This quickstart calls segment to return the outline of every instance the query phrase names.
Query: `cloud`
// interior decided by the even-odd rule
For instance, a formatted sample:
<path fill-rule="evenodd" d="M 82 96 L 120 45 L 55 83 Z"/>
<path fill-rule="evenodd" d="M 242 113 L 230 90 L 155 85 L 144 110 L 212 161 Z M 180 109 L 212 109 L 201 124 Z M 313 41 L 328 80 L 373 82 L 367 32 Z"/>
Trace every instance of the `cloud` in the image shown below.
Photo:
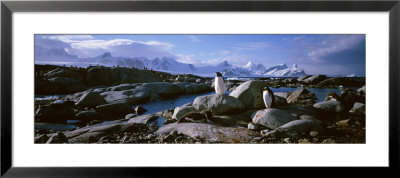
<path fill-rule="evenodd" d="M 355 48 L 364 40 L 365 42 L 365 36 L 363 35 L 336 35 L 338 36 L 333 36 L 324 40 L 321 42 L 316 44 L 315 49 L 312 50 L 308 52 L 307 56 L 312 60 L 319 62 L 327 56 L 337 53 L 354 49 Z"/>
<path fill-rule="evenodd" d="M 69 42 L 77 40 L 82 40 L 93 39 L 95 38 L 91 35 L 45 35 L 42 37 L 50 39 L 54 39 L 69 43 Z"/>
<path fill-rule="evenodd" d="M 241 43 L 234 47 L 232 47 L 233 49 L 241 51 L 242 50 L 264 50 L 269 48 L 273 46 L 269 43 L 265 42 L 244 42 L 242 43 Z"/>
<path fill-rule="evenodd" d="M 198 36 L 191 35 L 187 35 L 188 38 L 190 38 L 191 42 L 196 43 L 196 42 L 200 42 L 202 41 L 198 38 L 196 37 Z"/>
<path fill-rule="evenodd" d="M 176 60 L 177 61 L 183 63 L 192 64 L 196 64 L 200 62 L 192 58 L 196 56 L 194 55 L 189 55 L 181 54 L 177 54 L 175 55 L 174 56 Z"/>
<path fill-rule="evenodd" d="M 106 52 L 110 52 L 113 56 L 134 57 L 142 56 L 150 58 L 160 57 L 167 56 L 171 56 L 170 51 L 173 46 L 172 44 L 156 41 L 136 41 L 128 39 L 123 39 L 101 40 L 95 39 L 89 35 L 53 35 L 49 36 L 45 35 L 43 36 L 38 36 L 38 43 L 34 43 L 42 46 L 49 47 L 64 48 L 67 52 L 71 54 L 76 55 L 82 58 L 98 56 Z"/>

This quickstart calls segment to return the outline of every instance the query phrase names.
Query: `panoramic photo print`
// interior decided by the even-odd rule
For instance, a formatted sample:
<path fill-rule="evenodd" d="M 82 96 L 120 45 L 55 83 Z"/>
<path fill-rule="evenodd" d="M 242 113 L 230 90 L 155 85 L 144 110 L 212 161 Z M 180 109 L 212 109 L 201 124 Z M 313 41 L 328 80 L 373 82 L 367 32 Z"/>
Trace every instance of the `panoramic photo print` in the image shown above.
<path fill-rule="evenodd" d="M 180 35 L 135 35 L 131 34 L 117 35 L 86 34 L 82 35 L 72 34 L 58 35 L 36 34 L 34 42 L 35 79 L 34 112 L 34 142 L 38 144 L 82 143 L 147 144 L 208 144 L 223 143 L 278 144 L 322 144 L 331 143 L 366 144 L 366 88 L 365 84 L 366 66 L 366 36 L 362 34 L 272 34 L 245 35 L 241 34 L 227 35 L 184 34 Z"/>

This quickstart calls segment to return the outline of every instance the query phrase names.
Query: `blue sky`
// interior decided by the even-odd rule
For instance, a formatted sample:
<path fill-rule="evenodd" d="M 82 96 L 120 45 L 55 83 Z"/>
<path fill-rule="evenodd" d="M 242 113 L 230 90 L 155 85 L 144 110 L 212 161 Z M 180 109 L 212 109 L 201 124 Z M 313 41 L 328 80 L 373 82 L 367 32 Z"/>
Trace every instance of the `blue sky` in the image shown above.
<path fill-rule="evenodd" d="M 114 56 L 134 57 L 143 56 L 150 58 L 166 56 L 174 56 L 178 61 L 186 63 L 191 63 L 199 66 L 203 65 L 216 64 L 226 60 L 233 65 L 242 66 L 249 61 L 256 63 L 260 63 L 268 67 L 278 64 L 284 63 L 288 65 L 297 64 L 299 68 L 304 69 L 306 73 L 313 74 L 354 74 L 365 76 L 365 35 L 35 35 L 35 44 L 47 47 L 64 48 L 68 53 L 76 55 L 80 57 L 91 57 L 100 55 L 106 52 L 110 52 Z"/>

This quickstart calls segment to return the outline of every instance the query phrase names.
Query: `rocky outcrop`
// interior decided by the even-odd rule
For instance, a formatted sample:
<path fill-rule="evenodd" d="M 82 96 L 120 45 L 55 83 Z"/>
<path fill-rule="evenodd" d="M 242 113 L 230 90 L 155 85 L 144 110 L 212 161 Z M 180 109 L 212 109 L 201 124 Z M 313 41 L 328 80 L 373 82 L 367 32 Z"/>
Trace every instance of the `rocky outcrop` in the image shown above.
<path fill-rule="evenodd" d="M 93 107 L 105 104 L 107 104 L 107 102 L 99 93 L 95 92 L 84 92 L 81 97 L 77 103 L 75 105 L 79 107 Z"/>
<path fill-rule="evenodd" d="M 245 105 L 240 101 L 234 97 L 223 94 L 216 94 L 212 95 L 200 96 L 194 99 L 193 105 L 196 109 L 197 110 L 201 111 L 202 110 L 208 110 L 212 112 L 212 113 L 216 115 L 221 114 L 226 114 L 238 112 L 245 109 Z"/>
<path fill-rule="evenodd" d="M 180 119 L 186 114 L 190 112 L 192 112 L 199 111 L 193 106 L 180 106 L 182 107 L 177 107 L 174 109 L 174 113 L 173 114 L 172 119 L 178 120 Z"/>
<path fill-rule="evenodd" d="M 205 142 L 214 143 L 248 143 L 258 135 L 258 133 L 254 131 L 248 130 L 247 128 L 229 127 L 222 127 L 217 125 L 204 123 L 174 123 L 163 126 L 156 131 L 156 134 L 161 135 L 166 135 L 170 133 L 175 131 L 179 134 L 183 134 L 188 136 L 202 140 Z"/>
<path fill-rule="evenodd" d="M 253 116 L 252 121 L 253 123 L 265 126 L 266 127 L 273 129 L 275 129 L 291 121 L 296 120 L 296 117 L 295 117 L 289 113 L 282 110 L 275 109 L 271 108 L 267 108 L 269 109 L 260 110 Z"/>
<path fill-rule="evenodd" d="M 74 111 L 71 107 L 64 103 L 51 103 L 53 104 L 39 106 L 35 114 L 35 119 L 36 121 L 45 122 L 64 122 L 67 120 L 73 120 L 75 117 Z"/>
<path fill-rule="evenodd" d="M 317 100 L 317 98 L 314 93 L 310 92 L 306 89 L 299 89 L 295 91 L 288 96 L 287 101 L 290 104 L 298 104 L 305 105 L 314 104 Z"/>
<path fill-rule="evenodd" d="M 322 81 L 317 84 L 316 87 L 321 88 L 327 88 L 325 87 L 333 88 L 341 86 L 348 87 L 360 87 L 364 85 L 365 85 L 365 78 L 343 77 L 337 77 L 333 78 L 329 78 Z"/>
<path fill-rule="evenodd" d="M 268 87 L 267 83 L 265 81 L 259 80 L 252 80 L 245 82 L 237 87 L 235 90 L 230 93 L 230 96 L 234 97 L 241 101 L 248 109 L 260 109 L 265 108 L 265 104 L 264 103 L 262 93 L 262 88 L 264 87 Z"/>
<path fill-rule="evenodd" d="M 113 104 L 108 104 L 97 106 L 96 111 L 97 111 L 104 114 L 108 115 L 121 116 L 125 116 L 130 113 L 135 112 L 131 106 L 125 103 L 111 103 Z"/>
<path fill-rule="evenodd" d="M 325 101 L 319 102 L 314 104 L 314 107 L 324 111 L 331 112 L 335 112 L 339 113 L 344 111 L 344 107 L 339 101 L 333 100 L 327 100 L 329 101 Z"/>
<path fill-rule="evenodd" d="M 365 104 L 357 102 L 355 102 L 352 109 L 349 111 L 351 114 L 360 115 L 365 115 L 366 109 Z"/>
<path fill-rule="evenodd" d="M 326 76 L 324 75 L 313 75 L 311 76 L 306 78 L 302 80 L 301 79 L 301 83 L 312 85 L 318 84 L 320 82 L 326 79 Z"/>

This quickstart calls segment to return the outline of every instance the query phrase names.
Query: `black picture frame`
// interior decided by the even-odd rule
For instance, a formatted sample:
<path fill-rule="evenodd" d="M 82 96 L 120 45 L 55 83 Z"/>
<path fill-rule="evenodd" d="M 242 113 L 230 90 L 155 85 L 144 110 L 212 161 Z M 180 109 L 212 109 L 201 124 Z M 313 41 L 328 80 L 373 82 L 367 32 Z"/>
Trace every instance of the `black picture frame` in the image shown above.
<path fill-rule="evenodd" d="M 348 12 L 389 12 L 389 111 L 389 168 L 377 168 L 386 172 L 395 171 L 399 166 L 399 117 L 399 113 L 400 109 L 398 104 L 400 99 L 399 81 L 400 79 L 400 50 L 399 46 L 400 40 L 400 0 L 384 1 L 369 0 L 365 1 L 306 1 L 301 1 L 2 1 L 1 4 L 1 175 L 8 177 L 119 177 L 142 176 L 155 176 L 178 175 L 181 171 L 174 168 L 125 168 L 121 167 L 115 168 L 108 167 L 97 168 L 93 167 L 87 168 L 21 168 L 12 166 L 12 73 L 12 22 L 13 12 L 115 12 L 138 11 L 202 11 L 206 12 L 210 11 L 224 11 L 228 12 L 243 11 L 274 11 L 313 12 L 317 11 Z M 188 168 L 184 171 L 192 171 L 197 175 L 207 175 L 208 171 L 199 170 L 195 168 Z M 217 171 L 222 173 L 226 171 L 230 174 L 235 174 L 241 170 L 236 168 L 235 173 L 231 170 L 225 170 Z M 340 176 L 340 172 L 328 171 L 332 175 L 336 174 Z M 258 172 L 259 168 L 250 171 Z M 377 170 L 375 169 L 366 169 L 365 171 Z"/>

